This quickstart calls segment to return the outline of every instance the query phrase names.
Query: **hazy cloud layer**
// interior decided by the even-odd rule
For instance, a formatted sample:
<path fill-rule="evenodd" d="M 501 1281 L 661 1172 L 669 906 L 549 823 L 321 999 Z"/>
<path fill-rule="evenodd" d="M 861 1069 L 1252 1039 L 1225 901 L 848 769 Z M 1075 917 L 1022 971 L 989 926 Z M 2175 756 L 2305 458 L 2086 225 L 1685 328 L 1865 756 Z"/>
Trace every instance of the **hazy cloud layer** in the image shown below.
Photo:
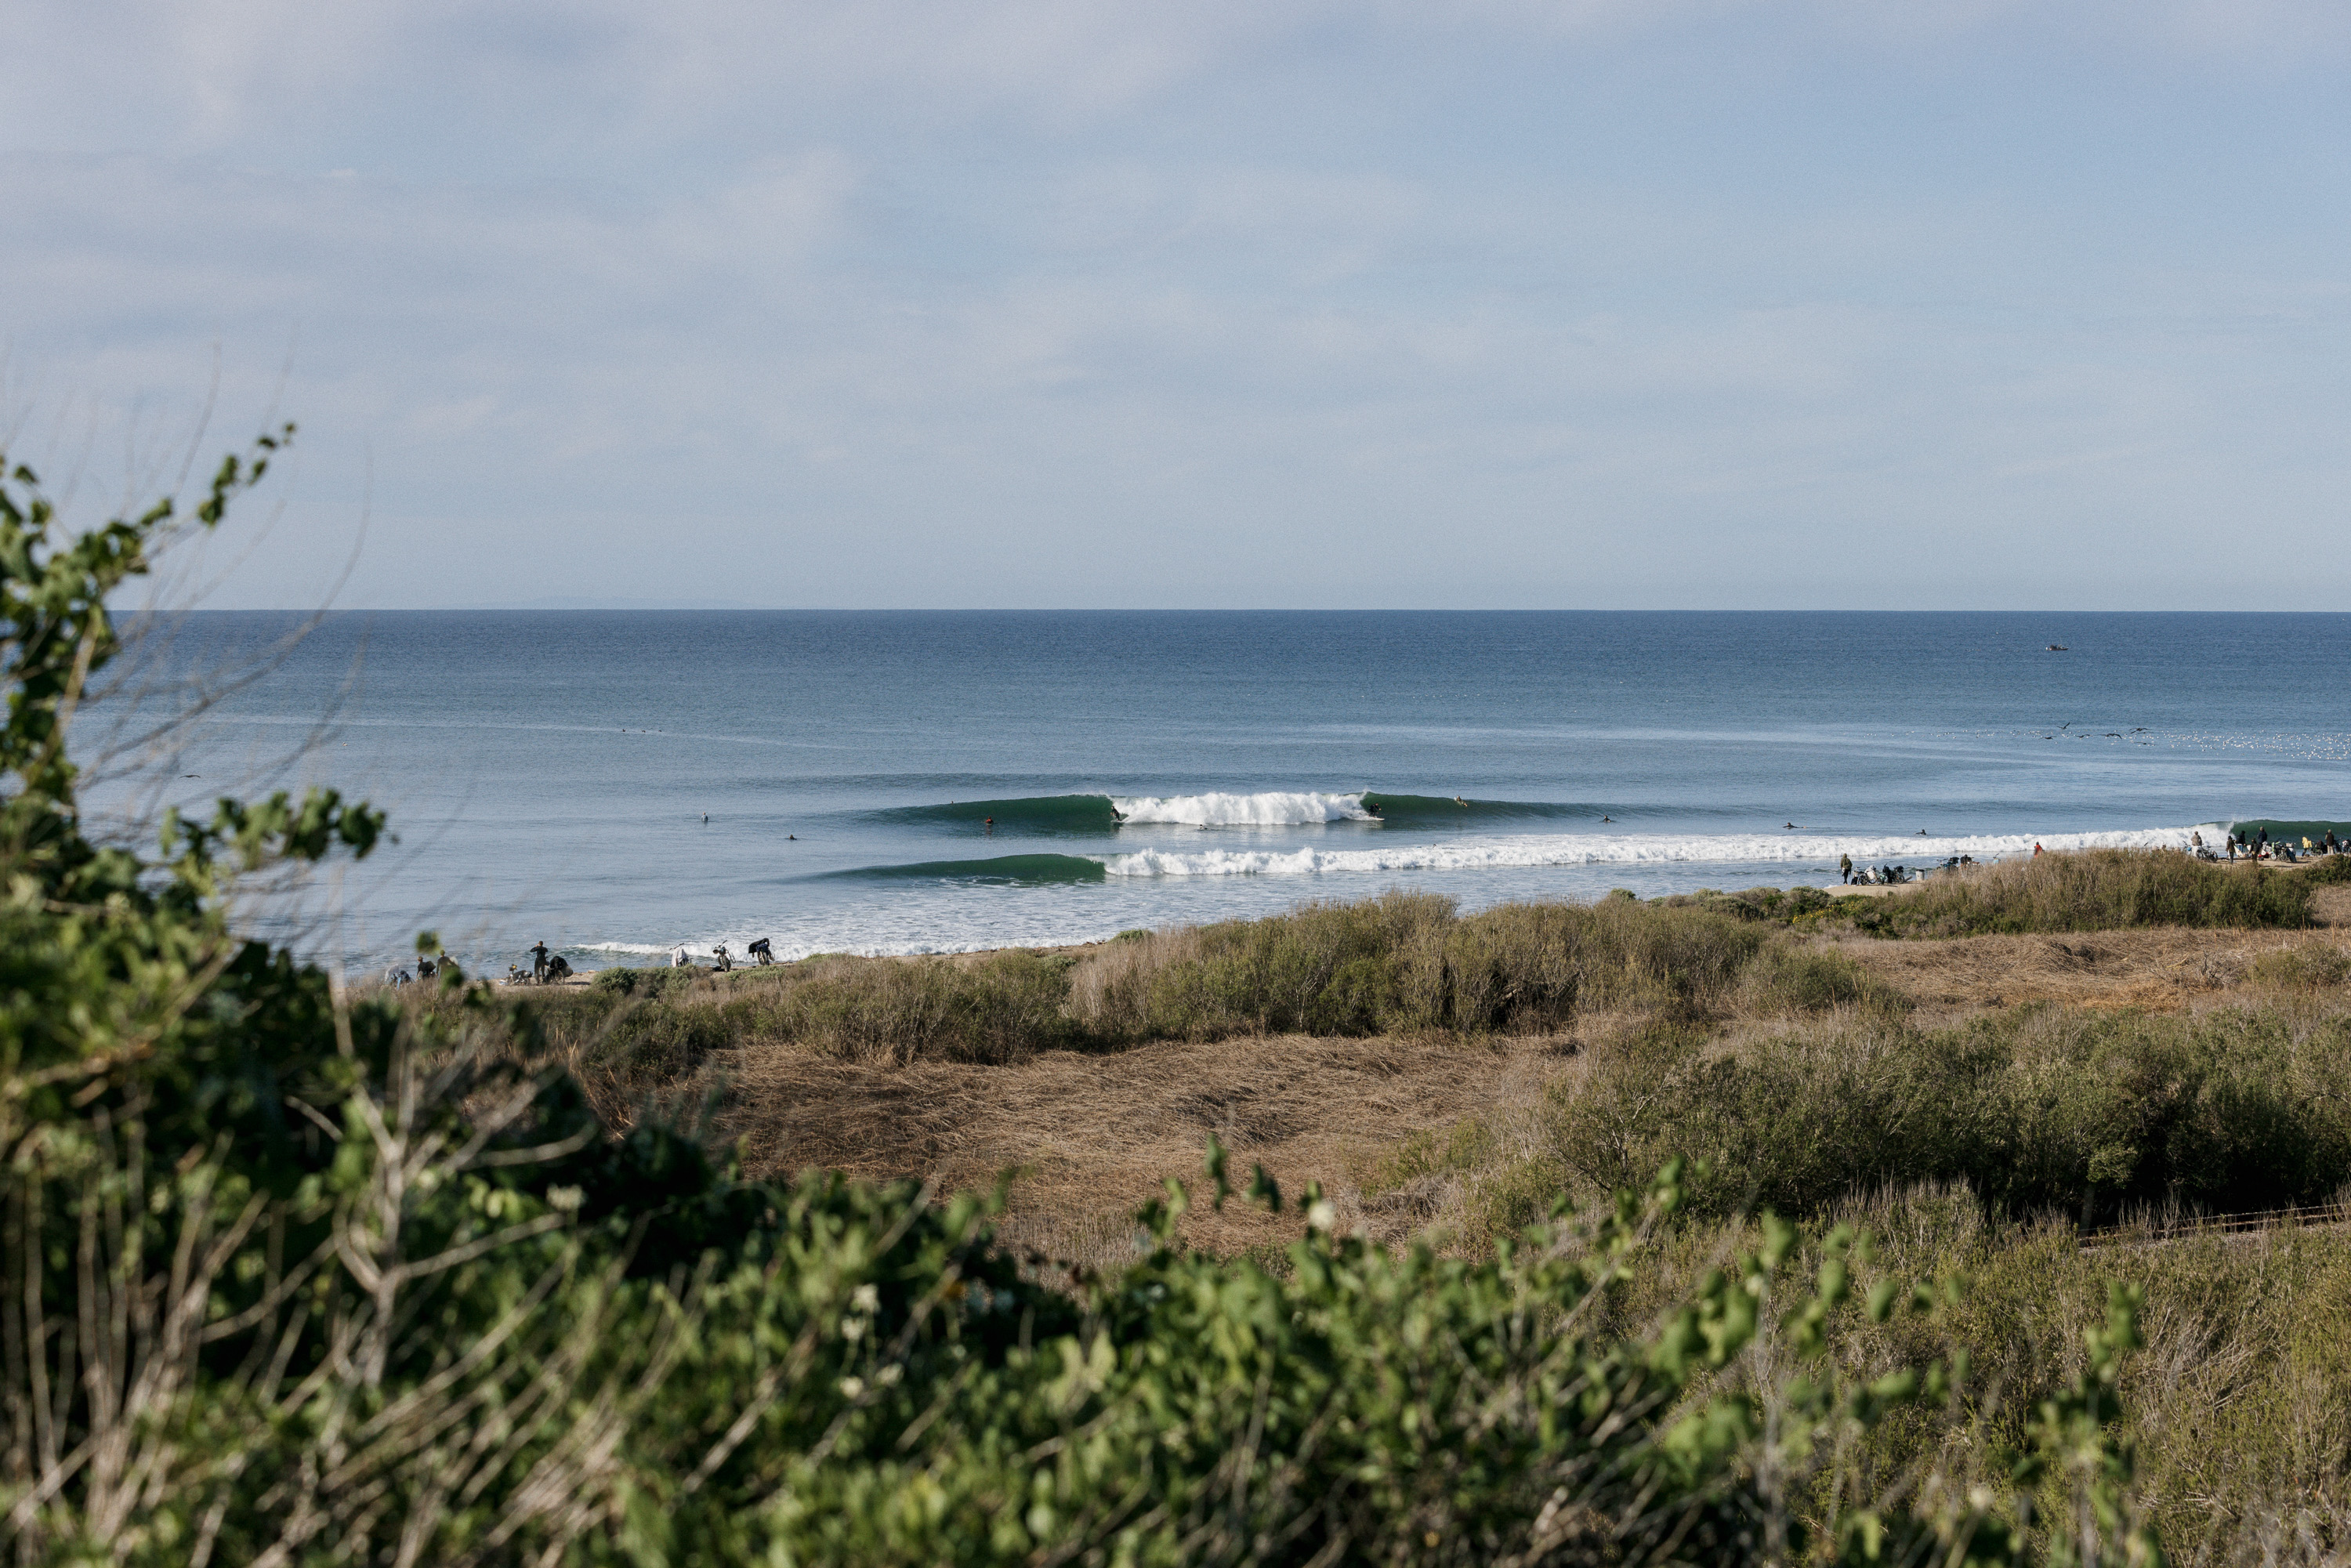
<path fill-rule="evenodd" d="M 53 63 L 0 104 L 1 288 L 14 447 L 110 497 L 147 481 L 196 418 L 219 347 L 216 444 L 278 408 L 306 426 L 287 511 L 218 602 L 305 604 L 329 588 L 367 531 L 345 604 L 425 605 L 569 598 L 827 605 L 1998 605 L 2337 607 L 2351 576 L 2341 551 L 2351 394 L 2344 27 L 2338 8 L 2286 5 L 1760 4 L 1144 5 L 283 5 L 20 6 L 19 55 Z"/>

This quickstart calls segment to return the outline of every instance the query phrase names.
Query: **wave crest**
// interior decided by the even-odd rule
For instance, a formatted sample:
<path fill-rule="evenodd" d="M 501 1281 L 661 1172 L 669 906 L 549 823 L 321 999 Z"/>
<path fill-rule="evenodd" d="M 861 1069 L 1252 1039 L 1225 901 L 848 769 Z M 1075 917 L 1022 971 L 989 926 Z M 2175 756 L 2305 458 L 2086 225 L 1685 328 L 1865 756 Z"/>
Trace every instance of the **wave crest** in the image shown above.
<path fill-rule="evenodd" d="M 1293 792 L 1271 791 L 1245 794 L 1217 793 L 1172 797 L 1111 797 L 1112 805 L 1125 822 L 1180 824 L 1200 826 L 1281 826 L 1376 820 L 1364 807 L 1362 792 L 1338 794 L 1307 791 Z"/>

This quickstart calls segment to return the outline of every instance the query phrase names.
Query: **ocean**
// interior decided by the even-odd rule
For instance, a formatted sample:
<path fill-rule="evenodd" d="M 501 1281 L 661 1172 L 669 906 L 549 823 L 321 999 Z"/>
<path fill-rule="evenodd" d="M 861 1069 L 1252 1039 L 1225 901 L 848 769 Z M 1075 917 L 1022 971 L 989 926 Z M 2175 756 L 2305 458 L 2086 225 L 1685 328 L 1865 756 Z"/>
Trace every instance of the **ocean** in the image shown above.
<path fill-rule="evenodd" d="M 2076 846 L 2178 844 L 2231 823 L 2351 818 L 2351 614 L 2004 613 L 423 612 L 329 614 L 288 645 L 301 617 L 199 612 L 156 630 L 79 727 L 81 752 L 129 747 L 89 788 L 92 821 L 142 834 L 164 804 L 207 814 L 214 796 L 326 782 L 390 810 L 396 842 L 354 871 L 254 895 L 239 915 L 256 929 L 364 971 L 403 956 L 429 928 L 472 970 L 499 973 L 538 939 L 588 969 L 769 937 L 778 955 L 941 951 L 1099 940 L 1123 929 L 1222 919 L 1404 887 L 1449 894 L 1468 909 L 1499 902 L 1836 882 L 1836 860 L 1912 866 Z M 192 688 L 235 680 L 157 747 L 132 744 Z"/>

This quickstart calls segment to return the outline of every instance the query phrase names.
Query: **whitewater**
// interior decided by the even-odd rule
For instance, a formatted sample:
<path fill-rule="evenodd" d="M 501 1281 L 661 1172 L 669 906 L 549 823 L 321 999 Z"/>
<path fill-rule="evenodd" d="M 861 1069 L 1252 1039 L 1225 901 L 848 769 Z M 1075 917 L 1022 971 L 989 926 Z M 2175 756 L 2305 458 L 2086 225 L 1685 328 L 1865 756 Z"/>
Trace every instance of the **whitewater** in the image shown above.
<path fill-rule="evenodd" d="M 2216 845 L 2230 824 L 2215 821 L 2183 827 L 2148 828 L 2043 835 L 1993 834 L 1824 837 L 1782 835 L 1520 835 L 1480 841 L 1409 843 L 1374 849 L 1303 847 L 1293 851 L 1144 851 L 1099 857 L 1109 875 L 1125 877 L 1291 875 L 1518 869 L 1583 865 L 1675 865 L 1705 863 L 1831 862 L 1850 855 L 1856 866 L 1942 861 L 1959 855 L 1984 862 L 2030 854 L 2036 844 L 2048 852 L 2105 848 L 2188 848 L 2199 832 Z"/>
<path fill-rule="evenodd" d="M 1364 805 L 1363 792 L 1334 794 L 1307 791 L 1269 791 L 1241 794 L 1219 793 L 1169 797 L 1110 797 L 1113 809 L 1123 822 L 1136 824 L 1172 824 L 1199 826 L 1298 826 L 1326 822 L 1374 821 Z"/>

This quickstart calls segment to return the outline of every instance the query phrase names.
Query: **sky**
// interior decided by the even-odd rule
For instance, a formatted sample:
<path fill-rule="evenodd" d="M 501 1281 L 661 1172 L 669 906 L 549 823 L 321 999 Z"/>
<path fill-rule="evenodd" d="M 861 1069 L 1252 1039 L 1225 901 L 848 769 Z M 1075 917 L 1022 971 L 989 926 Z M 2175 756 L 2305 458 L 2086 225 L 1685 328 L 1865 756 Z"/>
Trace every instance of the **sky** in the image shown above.
<path fill-rule="evenodd" d="M 10 0 L 11 88 L 0 99 L 0 435 L 89 521 L 281 418 L 300 423 L 293 461 L 183 570 L 214 607 L 418 608 L 548 603 L 819 607 L 2344 609 L 2351 580 L 2351 9 L 2302 0 Z"/>

